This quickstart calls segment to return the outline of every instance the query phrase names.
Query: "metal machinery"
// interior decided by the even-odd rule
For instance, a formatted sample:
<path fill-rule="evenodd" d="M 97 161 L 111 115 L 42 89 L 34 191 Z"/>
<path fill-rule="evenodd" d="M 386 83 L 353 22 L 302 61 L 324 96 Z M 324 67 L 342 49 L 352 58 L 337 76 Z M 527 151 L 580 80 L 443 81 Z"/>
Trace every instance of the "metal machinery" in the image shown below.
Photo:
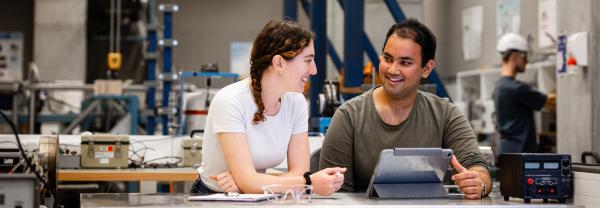
<path fill-rule="evenodd" d="M 532 199 L 542 199 L 546 202 L 550 199 L 556 199 L 563 203 L 568 199 L 573 198 L 573 185 L 571 167 L 571 159 L 570 155 L 534 153 L 512 153 L 508 154 L 501 154 L 499 158 L 500 176 L 500 190 L 506 202 L 511 197 L 515 197 L 522 198 L 525 203 L 530 203 Z"/>
<path fill-rule="evenodd" d="M 92 135 L 82 135 L 81 140 L 81 168 L 128 168 L 129 144 L 129 137 L 125 135 L 99 134 Z"/>
<path fill-rule="evenodd" d="M 184 83 L 185 79 L 193 77 L 206 77 L 207 79 L 205 97 L 206 95 L 206 99 L 200 99 L 197 97 L 193 100 L 188 100 L 186 111 L 179 111 L 179 128 L 178 135 L 183 135 L 185 130 L 187 134 L 190 133 L 197 129 L 204 128 L 205 117 L 210 103 L 210 94 L 209 90 L 211 86 L 211 78 L 232 78 L 234 82 L 238 80 L 239 75 L 235 73 L 211 72 L 201 72 L 183 71 L 179 73 L 180 90 L 184 88 Z M 180 91 L 179 98 L 179 108 L 183 109 L 184 102 L 183 95 L 183 91 Z M 195 109 L 192 107 L 200 107 L 200 109 Z M 184 120 L 184 113 L 185 115 L 186 118 Z"/>
<path fill-rule="evenodd" d="M 186 167 L 199 167 L 202 161 L 202 136 L 195 136 L 196 133 L 202 133 L 205 131 L 201 130 L 193 130 L 190 135 L 190 139 L 185 139 L 183 140 L 181 145 L 183 150 L 182 159 L 183 157 L 183 166 Z"/>
<path fill-rule="evenodd" d="M 16 174 L 10 175 L 0 174 L 0 207 L 14 207 L 31 208 L 35 208 L 40 207 L 40 198 L 39 191 L 38 182 L 35 176 L 23 174 Z"/>
<path fill-rule="evenodd" d="M 47 172 L 47 179 L 48 185 L 47 189 L 51 189 L 56 193 L 58 174 L 57 176 L 58 162 L 57 158 L 58 154 L 58 148 L 59 140 L 58 136 L 41 136 L 39 143 L 39 151 L 40 165 L 43 169 L 46 174 Z"/>

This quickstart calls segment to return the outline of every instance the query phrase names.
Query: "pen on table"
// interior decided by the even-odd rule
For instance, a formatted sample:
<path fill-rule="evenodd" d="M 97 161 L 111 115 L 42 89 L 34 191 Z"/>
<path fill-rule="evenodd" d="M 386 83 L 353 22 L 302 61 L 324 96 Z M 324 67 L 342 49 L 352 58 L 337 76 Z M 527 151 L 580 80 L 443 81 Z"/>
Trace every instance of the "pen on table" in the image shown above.
<path fill-rule="evenodd" d="M 235 192 L 228 192 L 224 193 L 226 195 L 224 196 L 233 197 L 238 197 L 239 195 L 239 193 Z"/>

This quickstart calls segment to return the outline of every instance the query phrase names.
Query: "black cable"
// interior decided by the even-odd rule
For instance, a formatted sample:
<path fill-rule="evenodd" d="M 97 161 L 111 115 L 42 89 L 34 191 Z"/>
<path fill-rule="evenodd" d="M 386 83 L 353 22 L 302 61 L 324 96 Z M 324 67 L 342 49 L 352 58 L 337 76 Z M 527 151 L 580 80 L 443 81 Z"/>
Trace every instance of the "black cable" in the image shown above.
<path fill-rule="evenodd" d="M 18 146 L 18 144 L 16 142 L 12 141 L 0 141 L 0 144 L 6 143 L 10 143 L 16 145 L 14 146 Z"/>
<path fill-rule="evenodd" d="M 165 159 L 179 159 L 178 163 L 179 161 L 180 163 L 183 159 L 184 158 L 173 156 L 163 156 L 165 157 L 161 157 L 155 158 L 144 162 L 147 163 L 154 161 Z"/>
<path fill-rule="evenodd" d="M 52 198 L 56 200 L 55 194 L 54 187 L 50 187 L 47 182 L 32 166 L 31 160 L 27 157 L 20 141 L 20 139 L 18 135 L 18 132 L 15 125 L 8 117 L 4 112 L 0 110 L 0 113 L 2 116 L 7 122 L 11 127 L 16 139 L 17 143 L 17 145 L 20 151 L 22 156 L 26 162 L 27 167 L 32 169 L 36 177 L 43 183 L 44 187 L 48 187 L 52 196 Z"/>

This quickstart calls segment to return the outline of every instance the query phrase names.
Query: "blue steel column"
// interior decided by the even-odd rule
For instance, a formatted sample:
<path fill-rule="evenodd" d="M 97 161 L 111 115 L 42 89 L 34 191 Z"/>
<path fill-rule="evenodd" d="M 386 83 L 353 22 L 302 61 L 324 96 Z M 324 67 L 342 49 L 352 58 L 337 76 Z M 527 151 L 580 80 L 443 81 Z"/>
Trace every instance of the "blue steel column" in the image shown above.
<path fill-rule="evenodd" d="M 328 37 L 327 39 L 327 54 L 329 54 L 332 61 L 338 71 L 341 70 L 342 66 L 342 62 L 337 53 L 333 47 L 333 44 L 332 44 L 330 39 Z M 309 0 L 300 0 L 300 2 L 305 13 L 309 18 L 311 18 L 310 9 L 310 3 L 307 1 Z"/>
<path fill-rule="evenodd" d="M 344 87 L 361 87 L 363 76 L 363 45 L 361 40 L 363 35 L 364 21 L 364 0 L 344 0 L 345 9 L 344 22 L 344 75 Z"/>
<path fill-rule="evenodd" d="M 386 5 L 390 11 L 393 17 L 396 22 L 400 22 L 406 19 L 406 18 L 401 8 L 398 4 L 396 0 L 385 0 Z"/>
<path fill-rule="evenodd" d="M 172 39 L 172 25 L 173 11 L 165 10 L 163 13 L 163 20 L 164 24 L 163 33 L 163 39 L 168 40 Z M 163 74 L 170 74 L 172 71 L 172 45 L 165 45 L 163 49 Z M 167 109 L 169 104 L 169 96 L 171 89 L 171 80 L 165 78 L 163 82 L 163 89 L 161 107 L 162 109 L 171 110 Z M 169 130 L 168 121 L 168 114 L 164 111 L 161 116 L 162 118 L 162 130 L 164 136 L 169 134 L 168 128 Z"/>
<path fill-rule="evenodd" d="M 152 54 L 152 57 L 146 59 L 147 69 L 147 77 L 148 81 L 152 82 L 156 80 L 156 62 L 157 40 L 157 25 L 158 23 L 156 19 L 156 0 L 150 0 L 148 6 L 148 19 L 149 25 L 156 27 L 148 29 L 148 35 L 147 39 L 148 43 L 147 54 Z M 156 91 L 155 87 L 149 87 L 147 91 L 146 97 L 147 109 L 153 110 L 156 106 Z M 149 135 L 153 135 L 155 131 L 155 123 L 156 121 L 154 115 L 149 115 L 147 118 L 147 124 L 146 128 Z"/>
<path fill-rule="evenodd" d="M 296 0 L 283 0 L 284 2 L 284 18 L 285 18 L 296 21 L 298 20 L 297 13 L 297 4 Z"/>
<path fill-rule="evenodd" d="M 379 59 L 378 55 L 371 42 L 368 36 L 367 35 L 366 31 L 363 30 L 362 33 L 362 38 L 361 38 L 364 49 L 367 54 L 367 55 L 373 64 L 373 66 L 377 69 L 378 69 L 379 63 Z M 345 11 L 345 8 L 343 0 L 338 0 L 338 4 L 339 3 L 341 8 Z"/>
<path fill-rule="evenodd" d="M 315 61 L 317 69 L 317 75 L 311 76 L 311 82 L 310 105 L 311 109 L 310 114 L 313 118 L 314 117 L 320 116 L 318 110 L 317 102 L 318 98 L 318 94 L 323 91 L 323 86 L 327 71 L 326 68 L 327 37 L 326 28 L 326 0 L 313 0 L 311 7 L 311 28 L 314 33 Z"/>

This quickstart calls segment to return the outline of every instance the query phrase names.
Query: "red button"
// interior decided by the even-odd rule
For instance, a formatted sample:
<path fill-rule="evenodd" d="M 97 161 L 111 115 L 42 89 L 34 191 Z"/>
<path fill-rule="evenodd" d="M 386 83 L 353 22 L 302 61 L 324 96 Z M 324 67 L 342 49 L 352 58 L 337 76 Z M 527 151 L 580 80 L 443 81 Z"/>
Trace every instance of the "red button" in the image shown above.
<path fill-rule="evenodd" d="M 108 151 L 111 152 L 113 151 L 113 146 L 108 146 Z"/>
<path fill-rule="evenodd" d="M 550 190 L 550 193 L 554 193 L 555 191 L 554 187 L 553 189 L 552 187 Z"/>
<path fill-rule="evenodd" d="M 534 181 L 532 178 L 528 178 L 527 181 L 528 184 L 531 185 L 535 182 Z"/>

